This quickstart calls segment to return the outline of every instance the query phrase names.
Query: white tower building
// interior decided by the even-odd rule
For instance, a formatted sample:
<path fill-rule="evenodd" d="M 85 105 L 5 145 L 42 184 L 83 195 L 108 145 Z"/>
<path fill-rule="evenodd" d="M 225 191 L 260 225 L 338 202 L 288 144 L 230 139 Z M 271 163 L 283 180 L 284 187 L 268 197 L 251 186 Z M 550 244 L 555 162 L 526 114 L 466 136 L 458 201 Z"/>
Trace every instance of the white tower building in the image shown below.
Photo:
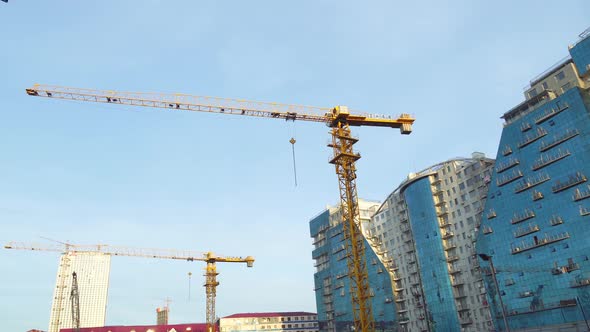
<path fill-rule="evenodd" d="M 72 286 L 72 272 L 77 273 L 80 313 L 80 327 L 95 327 L 104 326 L 106 315 L 106 309 L 110 268 L 110 255 L 102 253 L 88 252 L 70 252 L 61 255 L 57 276 L 50 319 L 49 332 L 58 332 L 63 328 L 73 328 L 72 311 L 72 303 L 70 297 Z"/>

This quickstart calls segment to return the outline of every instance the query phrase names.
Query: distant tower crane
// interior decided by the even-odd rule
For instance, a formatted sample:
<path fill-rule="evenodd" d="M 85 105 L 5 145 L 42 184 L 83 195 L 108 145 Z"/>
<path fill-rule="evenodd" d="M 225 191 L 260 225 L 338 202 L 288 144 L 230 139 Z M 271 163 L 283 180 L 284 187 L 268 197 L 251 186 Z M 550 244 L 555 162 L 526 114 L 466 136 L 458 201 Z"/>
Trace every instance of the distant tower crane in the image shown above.
<path fill-rule="evenodd" d="M 138 248 L 118 246 L 100 245 L 80 245 L 68 243 L 59 245 L 37 244 L 28 244 L 17 242 L 11 242 L 3 247 L 7 249 L 29 250 L 36 251 L 49 251 L 65 253 L 81 253 L 86 252 L 101 253 L 114 256 L 124 256 L 163 259 L 182 260 L 191 262 L 196 261 L 201 261 L 207 263 L 206 271 L 205 275 L 206 281 L 204 285 L 206 290 L 206 319 L 207 327 L 209 332 L 214 332 L 216 319 L 215 312 L 215 306 L 216 288 L 219 284 L 216 278 L 218 274 L 216 270 L 216 263 L 220 262 L 227 263 L 246 263 L 247 267 L 253 267 L 254 259 L 251 255 L 244 258 L 240 257 L 218 256 L 211 252 L 201 252 L 181 250 Z M 77 276 L 73 274 L 74 279 L 72 283 L 76 290 L 76 298 L 78 298 L 77 283 Z M 72 300 L 72 317 L 74 317 L 74 305 Z M 74 287 L 72 287 L 71 297 L 74 298 Z M 78 307 L 78 321 L 79 319 L 79 304 Z"/>
<path fill-rule="evenodd" d="M 70 297 L 71 307 L 72 318 L 73 326 L 76 332 L 80 332 L 80 315 L 79 294 L 77 276 L 76 272 L 72 272 L 72 285 Z"/>
<path fill-rule="evenodd" d="M 381 115 L 359 113 L 352 114 L 345 105 L 328 108 L 249 101 L 233 99 L 176 94 L 119 92 L 110 90 L 83 89 L 37 84 L 26 90 L 27 95 L 34 96 L 80 101 L 119 104 L 167 109 L 229 114 L 290 120 L 298 120 L 325 123 L 331 128 L 332 141 L 329 145 L 333 150 L 333 157 L 330 161 L 335 167 L 339 182 L 341 214 L 347 261 L 355 331 L 370 332 L 374 331 L 374 319 L 370 302 L 370 291 L 366 261 L 364 256 L 365 250 L 360 220 L 356 182 L 356 162 L 361 156 L 353 150 L 353 145 L 359 140 L 351 135 L 350 126 L 367 126 L 399 128 L 402 134 L 410 134 L 415 119 L 408 114 L 401 114 L 397 119 Z"/>

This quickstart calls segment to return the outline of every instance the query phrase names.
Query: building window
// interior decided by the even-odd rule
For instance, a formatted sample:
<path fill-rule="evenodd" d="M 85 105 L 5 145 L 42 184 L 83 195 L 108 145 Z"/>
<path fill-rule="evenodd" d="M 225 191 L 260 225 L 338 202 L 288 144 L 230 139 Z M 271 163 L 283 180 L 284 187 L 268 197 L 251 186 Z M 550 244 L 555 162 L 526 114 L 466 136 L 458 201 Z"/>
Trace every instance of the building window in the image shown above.
<path fill-rule="evenodd" d="M 548 89 L 548 85 L 547 82 L 543 82 L 542 84 L 543 90 L 547 90 Z"/>
<path fill-rule="evenodd" d="M 563 71 L 561 71 L 555 75 L 555 78 L 559 81 L 564 79 L 565 77 L 565 75 Z"/>
<path fill-rule="evenodd" d="M 537 88 L 534 88 L 528 91 L 529 98 L 532 98 L 536 96 L 537 94 L 538 96 L 538 93 L 536 89 Z"/>
<path fill-rule="evenodd" d="M 562 92 L 566 92 L 567 90 L 571 88 L 571 83 L 570 82 L 566 83 L 566 84 L 562 86 Z"/>

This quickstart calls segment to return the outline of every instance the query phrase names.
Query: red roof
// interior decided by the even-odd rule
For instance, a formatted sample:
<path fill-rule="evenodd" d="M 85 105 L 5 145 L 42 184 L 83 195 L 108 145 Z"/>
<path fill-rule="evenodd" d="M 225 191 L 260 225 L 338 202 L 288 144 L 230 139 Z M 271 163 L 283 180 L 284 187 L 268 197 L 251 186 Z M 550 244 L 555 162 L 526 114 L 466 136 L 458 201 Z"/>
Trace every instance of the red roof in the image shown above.
<path fill-rule="evenodd" d="M 169 332 L 172 328 L 178 332 L 184 332 L 188 331 L 193 332 L 207 332 L 206 324 L 173 324 L 171 325 L 154 325 L 132 326 L 110 326 L 100 327 L 84 328 L 80 328 L 80 332 L 129 332 L 133 331 L 138 332 L 146 332 L 151 329 L 154 332 Z M 67 328 L 65 329 L 60 329 L 60 332 L 73 332 L 76 330 Z"/>
<path fill-rule="evenodd" d="M 316 313 L 306 312 L 265 312 L 261 313 L 239 313 L 224 317 L 222 318 L 255 318 L 276 317 L 281 317 L 300 316 L 304 316 L 317 315 Z"/>

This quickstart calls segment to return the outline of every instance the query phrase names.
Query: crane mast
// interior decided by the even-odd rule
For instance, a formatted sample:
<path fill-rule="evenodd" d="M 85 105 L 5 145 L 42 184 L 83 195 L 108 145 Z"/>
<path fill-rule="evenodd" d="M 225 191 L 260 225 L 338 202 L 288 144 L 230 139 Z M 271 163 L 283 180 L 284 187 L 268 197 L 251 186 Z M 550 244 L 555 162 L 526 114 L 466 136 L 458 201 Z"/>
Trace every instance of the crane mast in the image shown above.
<path fill-rule="evenodd" d="M 137 248 L 121 246 L 111 246 L 102 244 L 94 245 L 82 245 L 67 243 L 61 243 L 61 245 L 35 244 L 30 244 L 18 242 L 10 242 L 3 247 L 6 249 L 10 249 L 40 251 L 47 251 L 65 253 L 97 252 L 114 256 L 140 257 L 147 258 L 180 260 L 192 262 L 195 261 L 201 261 L 207 264 L 205 277 L 206 277 L 205 287 L 206 293 L 206 320 L 208 332 L 215 332 L 215 307 L 216 287 L 220 284 L 216 279 L 218 274 L 216 270 L 216 263 L 220 262 L 225 263 L 246 263 L 247 267 L 253 267 L 254 259 L 252 256 L 243 257 L 231 256 L 218 256 L 211 252 L 201 252 L 185 250 L 158 249 L 148 248 Z M 75 311 L 77 314 L 77 320 L 79 325 L 79 300 L 77 278 L 76 274 L 73 273 L 72 288 L 70 295 L 72 308 L 72 318 L 75 323 Z M 65 287 L 65 277 L 58 282 Z M 77 302 L 74 307 L 74 300 Z"/>
<path fill-rule="evenodd" d="M 348 276 L 351 280 L 350 287 L 355 331 L 370 332 L 374 331 L 374 320 L 370 300 L 370 291 L 365 253 L 364 238 L 361 227 L 356 182 L 356 161 L 360 158 L 360 154 L 354 152 L 353 146 L 358 140 L 351 135 L 350 126 L 364 126 L 398 128 L 403 135 L 411 134 L 414 118 L 408 114 L 402 114 L 398 117 L 394 117 L 356 112 L 352 113 L 344 105 L 330 108 L 262 102 L 214 97 L 206 97 L 183 94 L 168 94 L 86 89 L 37 84 L 25 91 L 31 96 L 80 101 L 116 104 L 167 109 L 238 115 L 325 123 L 331 130 L 332 141 L 329 145 L 333 150 L 333 157 L 330 162 L 335 165 L 339 185 L 343 233 L 347 257 Z"/>
<path fill-rule="evenodd" d="M 79 294 L 77 276 L 76 272 L 72 272 L 72 285 L 70 297 L 71 306 L 72 322 L 75 332 L 80 332 L 80 315 Z"/>

